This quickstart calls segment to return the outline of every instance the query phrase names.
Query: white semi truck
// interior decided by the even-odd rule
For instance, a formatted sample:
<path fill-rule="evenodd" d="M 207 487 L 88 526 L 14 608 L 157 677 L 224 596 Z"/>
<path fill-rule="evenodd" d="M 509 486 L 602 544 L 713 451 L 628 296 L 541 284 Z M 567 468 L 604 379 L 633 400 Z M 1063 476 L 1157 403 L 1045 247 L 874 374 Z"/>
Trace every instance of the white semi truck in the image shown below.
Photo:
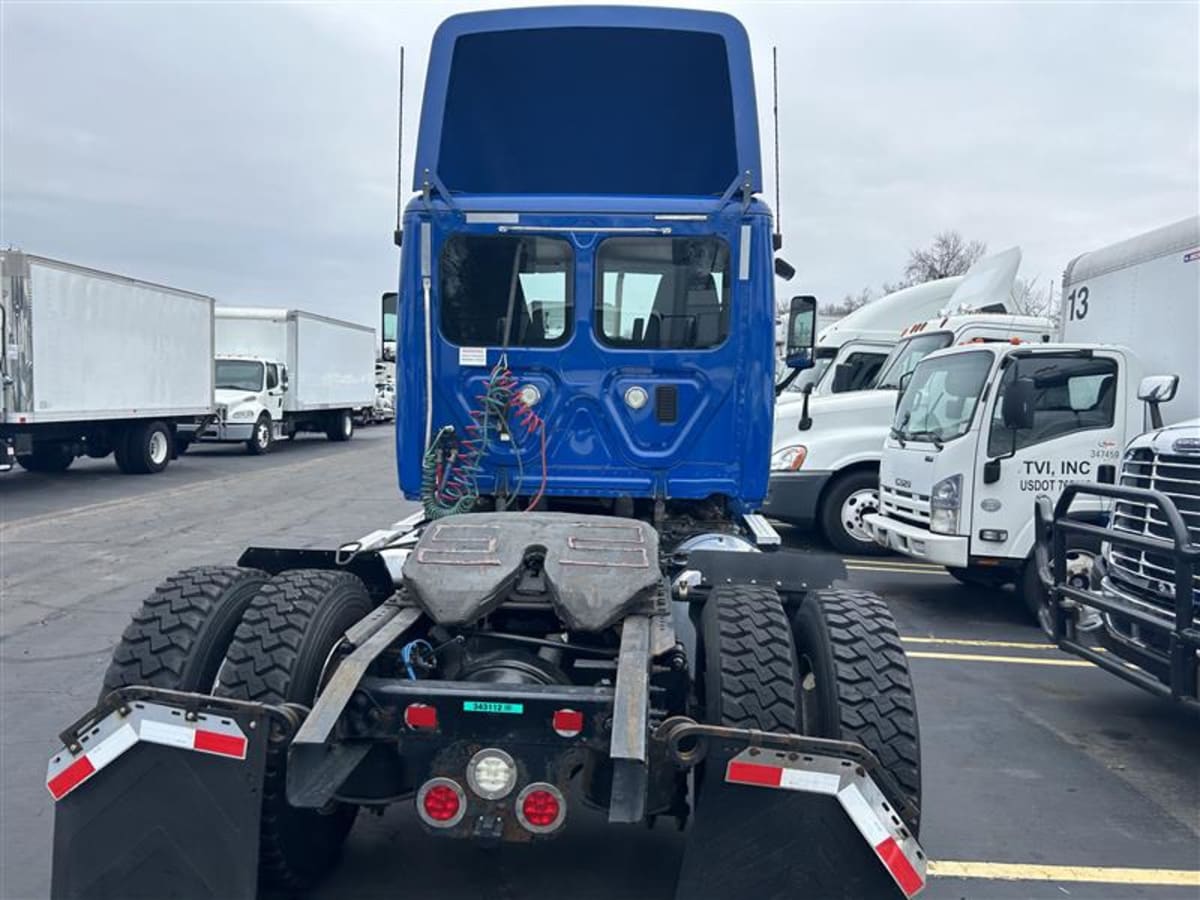
<path fill-rule="evenodd" d="M 1016 247 L 978 261 L 966 276 L 947 279 L 892 294 L 876 303 L 907 297 L 922 320 L 895 321 L 895 310 L 885 311 L 895 328 L 888 344 L 872 334 L 873 346 L 891 346 L 890 353 L 862 389 L 822 393 L 821 386 L 831 381 L 843 386 L 857 378 L 858 366 L 847 375 L 836 360 L 808 397 L 776 402 L 770 490 L 764 512 L 771 517 L 803 527 L 816 527 L 837 550 L 854 555 L 883 552 L 866 529 L 864 516 L 877 510 L 878 465 L 893 413 L 897 386 L 925 355 L 937 349 L 968 341 L 1049 341 L 1055 327 L 1051 319 L 1006 315 L 1021 254 Z M 859 346 L 851 355 L 864 355 L 866 346 L 857 338 L 840 346 Z M 870 304 L 857 312 L 863 313 L 877 304 Z"/>
<path fill-rule="evenodd" d="M 375 404 L 375 334 L 370 327 L 291 309 L 218 307 L 216 313 L 215 393 L 217 405 L 217 419 L 201 428 L 180 429 L 180 443 L 184 449 L 191 441 L 244 442 L 251 454 L 267 453 L 276 440 L 307 431 L 325 433 L 331 441 L 347 441 L 353 436 L 355 412 Z"/>
<path fill-rule="evenodd" d="M 101 458 L 113 455 L 122 473 L 149 474 L 163 471 L 175 455 L 176 435 L 210 420 L 214 413 L 214 301 L 211 297 L 11 250 L 0 252 L 2 283 L 0 378 L 0 461 L 6 471 L 14 460 L 30 472 L 64 472 L 78 456 Z"/>
<path fill-rule="evenodd" d="M 1039 561 L 1046 586 L 1054 589 L 1049 626 L 1057 645 L 1150 692 L 1195 706 L 1200 705 L 1200 460 L 1200 421 L 1200 417 L 1173 426 L 1157 427 L 1135 438 L 1124 451 L 1116 485 L 1073 485 L 1063 494 L 1054 510 L 1048 502 L 1037 504 Z M 1086 583 L 1070 577 L 1069 548 L 1081 535 L 1101 540 L 1102 550 Z M 1089 497 L 1114 504 L 1104 531 L 1097 534 L 1069 516 L 1072 505 Z M 1178 387 L 1169 379 L 1146 385 L 1142 393 L 1158 406 Z"/>
<path fill-rule="evenodd" d="M 1194 217 L 1076 258 L 1064 272 L 1060 343 L 1036 345 L 985 344 L 958 346 L 929 355 L 917 366 L 898 405 L 880 468 L 880 511 L 866 516 L 868 528 L 883 547 L 946 566 L 950 572 L 968 583 L 1015 583 L 1028 610 L 1044 619 L 1046 596 L 1033 559 L 1035 499 L 1055 500 L 1069 483 L 1082 482 L 1114 483 L 1124 445 L 1149 426 L 1148 400 L 1168 424 L 1197 415 L 1197 338 L 1200 333 L 1200 218 Z M 1085 585 L 1098 544 L 1071 547 L 1070 578 Z M 1078 517 L 1104 521 L 1108 508 L 1098 500 L 1077 510 Z M 1180 376 L 1170 403 L 1160 389 L 1164 376 Z"/>
<path fill-rule="evenodd" d="M 912 322 L 929 318 L 945 307 L 962 281 L 961 275 L 916 285 L 893 292 L 868 303 L 821 329 L 816 339 L 813 367 L 801 373 L 777 401 L 777 413 L 783 406 L 801 403 L 805 392 L 815 397 L 870 387 L 904 327 Z"/>

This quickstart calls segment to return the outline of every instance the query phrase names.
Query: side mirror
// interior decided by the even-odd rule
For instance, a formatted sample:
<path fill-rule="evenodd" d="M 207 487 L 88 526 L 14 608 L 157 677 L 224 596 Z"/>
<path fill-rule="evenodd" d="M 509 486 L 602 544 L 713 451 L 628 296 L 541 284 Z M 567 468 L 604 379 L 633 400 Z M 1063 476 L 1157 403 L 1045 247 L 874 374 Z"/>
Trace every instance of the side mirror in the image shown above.
<path fill-rule="evenodd" d="M 789 281 L 795 276 L 796 272 L 795 268 L 785 260 L 779 257 L 775 257 L 774 262 L 774 270 L 776 275 L 785 281 Z"/>
<path fill-rule="evenodd" d="M 280 389 L 285 392 L 288 390 L 288 376 L 286 368 L 280 368 Z"/>
<path fill-rule="evenodd" d="M 1139 384 L 1137 396 L 1140 400 L 1151 403 L 1166 403 L 1174 398 L 1179 384 L 1179 375 L 1154 375 L 1144 377 Z"/>
<path fill-rule="evenodd" d="M 1035 385 L 1031 378 L 1017 378 L 1007 387 L 1002 402 L 1001 415 L 1004 426 L 1012 430 L 1026 430 L 1032 428 L 1034 424 Z"/>
<path fill-rule="evenodd" d="M 393 291 L 381 294 L 381 314 L 380 329 L 381 355 L 384 360 L 394 361 L 396 354 L 396 338 L 398 315 L 398 293 Z"/>
<path fill-rule="evenodd" d="M 790 304 L 787 334 L 786 363 L 789 368 L 800 370 L 811 368 L 813 364 L 814 337 L 817 302 L 815 297 L 806 295 L 793 297 Z"/>
<path fill-rule="evenodd" d="M 1138 398 L 1148 404 L 1152 429 L 1159 429 L 1163 425 L 1161 412 L 1159 408 L 1160 404 L 1168 402 L 1173 399 L 1176 393 L 1179 381 L 1178 375 L 1158 375 L 1144 377 L 1139 384 L 1138 393 Z"/>

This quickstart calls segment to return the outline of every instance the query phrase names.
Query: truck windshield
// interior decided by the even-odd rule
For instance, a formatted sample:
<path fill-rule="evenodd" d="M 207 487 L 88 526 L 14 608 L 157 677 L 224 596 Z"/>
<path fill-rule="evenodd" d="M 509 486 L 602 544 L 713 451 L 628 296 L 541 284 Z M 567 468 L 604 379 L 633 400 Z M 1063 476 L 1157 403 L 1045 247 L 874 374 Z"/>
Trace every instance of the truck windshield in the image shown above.
<path fill-rule="evenodd" d="M 929 353 L 950 346 L 953 338 L 950 332 L 938 332 L 914 336 L 900 342 L 896 345 L 883 365 L 875 385 L 877 389 L 898 388 L 902 378 L 914 370 L 919 362 Z"/>
<path fill-rule="evenodd" d="M 727 243 L 715 237 L 639 237 L 605 239 L 597 252 L 597 312 L 595 325 L 600 341 L 611 346 L 650 349 L 705 349 L 724 343 L 729 331 L 730 255 Z"/>
<path fill-rule="evenodd" d="M 215 388 L 220 389 L 239 390 L 256 392 L 262 390 L 264 374 L 264 363 L 254 361 L 225 359 L 216 361 Z"/>
<path fill-rule="evenodd" d="M 994 356 L 988 351 L 969 351 L 923 361 L 917 365 L 898 406 L 892 434 L 902 440 L 923 440 L 938 444 L 960 437 L 968 431 Z"/>

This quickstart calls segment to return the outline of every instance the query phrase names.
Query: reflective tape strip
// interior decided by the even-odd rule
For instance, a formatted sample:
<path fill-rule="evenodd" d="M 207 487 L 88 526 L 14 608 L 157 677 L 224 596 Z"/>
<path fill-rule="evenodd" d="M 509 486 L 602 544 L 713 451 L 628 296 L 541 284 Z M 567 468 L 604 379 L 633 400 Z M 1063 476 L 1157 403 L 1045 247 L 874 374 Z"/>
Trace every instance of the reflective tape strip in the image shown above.
<path fill-rule="evenodd" d="M 874 847 L 875 851 L 907 897 L 912 897 L 925 886 L 921 876 L 914 868 L 904 854 L 895 839 L 890 836 Z"/>
<path fill-rule="evenodd" d="M 65 769 L 47 782 L 47 787 L 53 798 L 57 801 L 63 797 L 97 771 L 86 755 L 78 759 Z"/>
<path fill-rule="evenodd" d="M 240 728 L 233 720 L 201 714 L 192 721 L 185 720 L 180 710 L 158 704 L 134 703 L 124 717 L 118 712 L 112 713 L 79 739 L 86 752 L 73 757 L 66 747 L 50 759 L 45 786 L 57 802 L 140 741 L 157 745 L 205 753 L 241 760 L 246 758 L 249 743 Z"/>
<path fill-rule="evenodd" d="M 780 787 L 783 771 L 780 767 L 769 766 L 753 763 L 741 762 L 735 759 L 728 764 L 726 778 L 726 782 L 773 787 Z"/>

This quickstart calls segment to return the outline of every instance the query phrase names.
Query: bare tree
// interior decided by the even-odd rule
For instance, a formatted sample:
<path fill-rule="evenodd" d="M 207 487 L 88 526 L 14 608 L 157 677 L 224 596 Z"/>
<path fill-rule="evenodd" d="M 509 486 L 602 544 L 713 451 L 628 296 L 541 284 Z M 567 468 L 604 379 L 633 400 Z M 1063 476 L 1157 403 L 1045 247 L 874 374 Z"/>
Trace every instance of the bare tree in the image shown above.
<path fill-rule="evenodd" d="M 840 302 L 834 303 L 822 310 L 823 314 L 834 315 L 845 315 L 869 303 L 874 298 L 870 287 L 865 287 L 855 294 L 847 293 Z"/>
<path fill-rule="evenodd" d="M 937 233 L 929 247 L 914 249 L 910 251 L 902 282 L 898 287 L 905 287 L 948 277 L 964 274 L 987 251 L 986 243 L 979 241 L 967 241 L 955 229 Z"/>
<path fill-rule="evenodd" d="M 1054 286 L 1052 282 L 1043 289 L 1038 283 L 1038 278 L 1026 279 L 1018 277 L 1014 281 L 1011 294 L 1013 308 L 1017 314 L 1055 318 L 1059 315 L 1061 303 L 1061 294 L 1057 299 L 1054 295 Z"/>

